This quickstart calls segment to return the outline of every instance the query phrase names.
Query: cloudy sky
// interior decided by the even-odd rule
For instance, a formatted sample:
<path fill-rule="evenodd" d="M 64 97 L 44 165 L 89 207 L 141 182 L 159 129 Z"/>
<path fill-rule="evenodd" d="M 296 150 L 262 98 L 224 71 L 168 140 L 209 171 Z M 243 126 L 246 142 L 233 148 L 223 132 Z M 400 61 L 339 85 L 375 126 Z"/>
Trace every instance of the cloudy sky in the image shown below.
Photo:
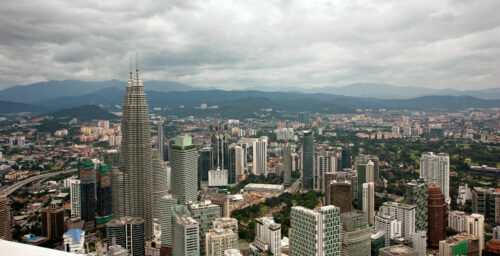
<path fill-rule="evenodd" d="M 139 52 L 143 80 L 167 80 L 181 82 L 196 86 L 212 86 L 226 89 L 249 88 L 261 86 L 288 87 L 311 87 L 340 86 L 358 82 L 377 82 L 397 85 L 439 88 L 474 89 L 500 87 L 500 0 L 405 0 L 359 0 L 301 1 L 283 0 L 279 1 L 217 0 L 130 1 L 4 0 L 0 9 L 0 89 L 19 84 L 26 84 L 40 81 L 72 79 L 89 80 L 127 79 L 129 58 Z"/>

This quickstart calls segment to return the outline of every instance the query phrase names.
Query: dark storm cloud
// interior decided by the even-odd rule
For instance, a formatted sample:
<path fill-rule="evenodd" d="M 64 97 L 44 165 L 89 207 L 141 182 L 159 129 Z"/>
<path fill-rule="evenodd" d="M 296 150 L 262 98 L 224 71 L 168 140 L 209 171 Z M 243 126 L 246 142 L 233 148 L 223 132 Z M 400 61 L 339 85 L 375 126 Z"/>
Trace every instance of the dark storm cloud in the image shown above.
<path fill-rule="evenodd" d="M 129 57 L 139 52 L 144 80 L 171 80 L 199 86 L 214 86 L 228 89 L 258 86 L 317 87 L 348 84 L 355 82 L 377 82 L 438 88 L 453 88 L 464 89 L 497 87 L 500 76 L 500 14 L 500 1 L 493 0 L 471 1 L 434 1 L 363 0 L 323 1 L 225 1 L 219 0 L 177 1 L 71 1 L 55 0 L 39 1 L 5 0 L 0 11 L 0 88 L 52 79 L 77 79 L 86 80 L 127 79 Z"/>

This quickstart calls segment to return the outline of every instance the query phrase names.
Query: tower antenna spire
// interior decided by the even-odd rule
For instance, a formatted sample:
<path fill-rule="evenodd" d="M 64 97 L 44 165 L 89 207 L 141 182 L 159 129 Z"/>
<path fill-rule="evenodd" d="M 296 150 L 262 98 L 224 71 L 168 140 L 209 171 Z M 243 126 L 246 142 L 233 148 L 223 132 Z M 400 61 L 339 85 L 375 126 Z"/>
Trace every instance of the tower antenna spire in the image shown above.
<path fill-rule="evenodd" d="M 130 55 L 130 69 L 129 74 L 130 72 L 130 78 L 132 78 L 133 73 L 132 69 L 133 71 L 132 66 L 132 58 Z"/>

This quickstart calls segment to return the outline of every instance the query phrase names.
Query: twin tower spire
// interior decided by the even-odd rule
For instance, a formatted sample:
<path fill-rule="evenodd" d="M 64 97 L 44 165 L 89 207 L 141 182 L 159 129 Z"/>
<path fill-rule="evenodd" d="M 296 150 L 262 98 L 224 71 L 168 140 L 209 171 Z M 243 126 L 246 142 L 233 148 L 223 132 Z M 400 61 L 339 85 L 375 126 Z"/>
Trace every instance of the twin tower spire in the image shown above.
<path fill-rule="evenodd" d="M 138 54 L 136 54 L 136 75 L 134 80 L 133 73 L 132 62 L 132 57 L 130 57 L 130 72 L 129 83 L 133 83 L 135 79 L 135 81 L 139 83 L 140 79 L 139 72 L 139 65 Z"/>

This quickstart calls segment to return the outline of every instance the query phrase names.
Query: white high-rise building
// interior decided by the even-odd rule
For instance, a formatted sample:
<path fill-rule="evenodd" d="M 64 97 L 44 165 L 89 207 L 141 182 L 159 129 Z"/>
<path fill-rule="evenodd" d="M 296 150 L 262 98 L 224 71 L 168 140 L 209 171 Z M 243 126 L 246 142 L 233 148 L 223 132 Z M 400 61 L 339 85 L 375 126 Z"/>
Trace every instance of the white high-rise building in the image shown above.
<path fill-rule="evenodd" d="M 253 141 L 253 167 L 252 171 L 254 175 L 259 175 L 263 174 L 263 175 L 267 176 L 267 139 L 261 138 Z"/>
<path fill-rule="evenodd" d="M 264 217 L 256 219 L 256 230 L 254 246 L 255 246 L 264 252 L 268 251 L 272 255 L 281 255 L 281 225 L 275 223 L 272 217 Z"/>
<path fill-rule="evenodd" d="M 74 216 L 80 216 L 81 212 L 81 199 L 80 184 L 80 180 L 76 179 L 70 179 L 69 181 L 70 193 L 71 211 L 71 215 Z"/>
<path fill-rule="evenodd" d="M 401 236 L 410 241 L 414 232 L 415 234 L 415 215 L 416 209 L 415 211 L 416 206 L 414 205 L 403 204 L 392 202 L 385 202 L 380 209 L 380 211 L 382 214 L 391 216 L 401 222 Z"/>
<path fill-rule="evenodd" d="M 400 221 L 393 217 L 389 215 L 385 215 L 380 213 L 375 217 L 375 230 L 380 231 L 380 230 L 384 231 L 385 235 L 385 245 L 390 245 L 390 240 L 401 236 L 401 221 Z"/>
<path fill-rule="evenodd" d="M 301 256 L 305 255 L 318 256 L 339 256 L 341 247 L 340 242 L 340 208 L 332 205 L 328 205 L 312 210 L 299 206 L 292 207 L 291 214 L 290 239 L 290 256 Z"/>
<path fill-rule="evenodd" d="M 452 229 L 457 232 L 467 232 L 468 230 L 468 221 L 469 215 L 464 212 L 460 211 L 450 211 L 448 214 L 448 227 Z"/>
<path fill-rule="evenodd" d="M 362 211 L 366 214 L 367 219 L 367 223 L 370 225 L 374 225 L 375 211 L 375 194 L 374 185 L 373 181 L 368 183 L 364 183 L 362 188 L 363 190 L 363 207 Z"/>
<path fill-rule="evenodd" d="M 219 169 L 215 170 L 210 170 L 208 173 L 208 186 L 211 187 L 216 187 L 227 186 L 228 184 L 228 170 L 226 169 L 220 170 L 222 169 Z"/>
<path fill-rule="evenodd" d="M 445 195 L 445 199 L 447 203 L 450 203 L 449 188 L 450 181 L 449 172 L 450 161 L 449 154 L 445 153 L 434 154 L 433 152 L 423 152 L 420 161 L 420 177 L 425 179 L 427 184 L 434 184 L 438 185 L 441 189 L 443 194 Z"/>
<path fill-rule="evenodd" d="M 479 238 L 480 251 L 481 253 L 484 247 L 484 216 L 480 214 L 473 214 L 469 216 L 468 221 L 468 233 Z"/>
<path fill-rule="evenodd" d="M 418 252 L 418 256 L 426 256 L 427 240 L 427 232 L 425 231 L 419 230 L 421 231 L 416 231 L 412 236 L 412 248 Z"/>

